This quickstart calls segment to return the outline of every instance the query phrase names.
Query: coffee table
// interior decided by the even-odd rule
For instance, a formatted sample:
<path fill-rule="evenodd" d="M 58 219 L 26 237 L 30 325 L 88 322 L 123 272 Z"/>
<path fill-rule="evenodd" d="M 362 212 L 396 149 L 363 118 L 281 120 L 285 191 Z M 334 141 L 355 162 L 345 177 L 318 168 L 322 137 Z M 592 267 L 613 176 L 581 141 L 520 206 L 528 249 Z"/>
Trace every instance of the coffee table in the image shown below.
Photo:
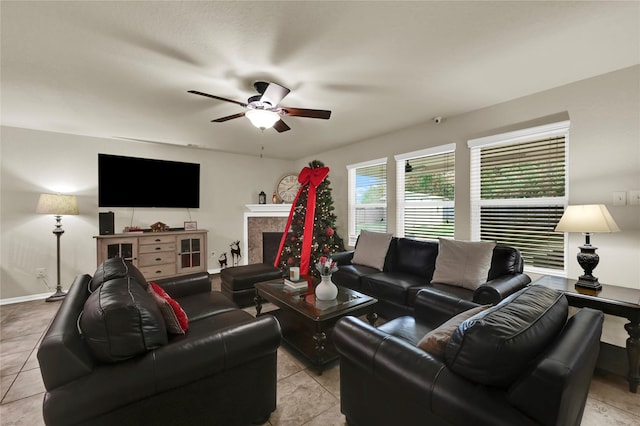
<path fill-rule="evenodd" d="M 338 286 L 338 294 L 335 300 L 329 301 L 316 300 L 313 289 L 288 290 L 280 279 L 255 284 L 256 295 L 254 300 L 256 306 L 257 316 L 261 315 L 263 301 L 267 301 L 276 305 L 279 309 L 265 313 L 276 316 L 281 326 L 284 342 L 305 358 L 320 374 L 325 366 L 338 358 L 338 354 L 331 339 L 334 325 L 342 317 L 348 315 L 359 316 L 367 314 L 367 319 L 372 326 L 378 318 L 375 309 L 377 299 L 347 288 Z"/>
<path fill-rule="evenodd" d="M 543 276 L 531 284 L 541 285 L 562 291 L 565 295 L 570 306 L 581 308 L 588 307 L 602 311 L 606 314 L 626 318 L 630 321 L 624 326 L 629 336 L 626 342 L 626 352 L 628 363 L 628 369 L 626 373 L 630 391 L 636 394 L 640 380 L 640 290 L 606 284 L 602 284 L 602 289 L 597 291 L 574 286 L 577 280 L 551 276 Z M 601 342 L 601 349 L 600 358 L 605 359 L 602 366 L 608 371 L 617 372 L 618 367 L 624 363 L 616 353 L 618 348 Z"/>

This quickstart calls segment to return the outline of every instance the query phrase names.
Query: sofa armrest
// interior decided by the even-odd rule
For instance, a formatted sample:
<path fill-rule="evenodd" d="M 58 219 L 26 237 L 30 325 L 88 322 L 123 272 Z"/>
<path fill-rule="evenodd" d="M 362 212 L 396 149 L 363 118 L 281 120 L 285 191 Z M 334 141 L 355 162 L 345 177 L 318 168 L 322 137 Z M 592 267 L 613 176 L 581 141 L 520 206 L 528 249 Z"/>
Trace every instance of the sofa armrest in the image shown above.
<path fill-rule="evenodd" d="M 89 376 L 94 367 L 94 360 L 78 331 L 77 325 L 78 317 L 83 310 L 85 301 L 88 296 L 88 286 L 91 280 L 91 276 L 85 275 L 77 275 L 53 320 L 46 332 L 38 348 L 37 355 L 40 370 L 45 387 L 48 391 L 83 377 Z"/>
<path fill-rule="evenodd" d="M 199 293 L 211 292 L 211 276 L 206 272 L 192 274 L 155 280 L 154 282 L 164 289 L 173 299 Z"/>
<path fill-rule="evenodd" d="M 331 255 L 332 260 L 336 262 L 338 266 L 344 265 L 348 265 L 350 264 L 354 254 L 354 250 L 349 250 L 351 251 L 336 252 Z"/>
<path fill-rule="evenodd" d="M 523 288 L 532 281 L 529 276 L 523 273 L 518 273 L 511 275 L 504 275 L 498 278 L 491 280 L 480 286 L 474 291 L 473 298 L 473 302 L 480 304 L 491 304 L 495 305 L 508 296 Z"/>
<path fill-rule="evenodd" d="M 454 316 L 469 309 L 479 306 L 477 303 L 469 301 L 448 293 L 431 288 L 426 288 L 420 290 L 417 294 L 415 304 L 414 316 L 417 320 L 435 328 Z"/>

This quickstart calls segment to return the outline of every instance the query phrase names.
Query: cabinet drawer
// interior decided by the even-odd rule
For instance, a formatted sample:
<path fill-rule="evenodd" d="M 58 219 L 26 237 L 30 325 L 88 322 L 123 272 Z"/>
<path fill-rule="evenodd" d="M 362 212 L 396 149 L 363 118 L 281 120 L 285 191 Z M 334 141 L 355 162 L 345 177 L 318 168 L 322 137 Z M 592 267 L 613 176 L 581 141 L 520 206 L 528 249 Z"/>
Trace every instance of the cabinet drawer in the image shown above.
<path fill-rule="evenodd" d="M 156 253 L 148 253 L 139 255 L 138 263 L 140 267 L 165 264 L 171 263 L 175 263 L 176 259 L 176 255 L 175 252 L 160 252 Z"/>
<path fill-rule="evenodd" d="M 159 244 L 161 243 L 150 245 L 139 245 L 139 253 L 142 254 L 146 253 L 167 252 L 176 252 L 176 243 L 175 242 L 171 243 Z"/>
<path fill-rule="evenodd" d="M 139 245 L 150 245 L 170 243 L 175 243 L 177 238 L 173 235 L 155 235 L 157 236 L 139 237 Z"/>
<path fill-rule="evenodd" d="M 140 267 L 139 269 L 147 280 L 150 280 L 164 277 L 171 276 L 176 274 L 176 264 L 174 263 L 172 264 L 165 264 L 152 266 Z"/>

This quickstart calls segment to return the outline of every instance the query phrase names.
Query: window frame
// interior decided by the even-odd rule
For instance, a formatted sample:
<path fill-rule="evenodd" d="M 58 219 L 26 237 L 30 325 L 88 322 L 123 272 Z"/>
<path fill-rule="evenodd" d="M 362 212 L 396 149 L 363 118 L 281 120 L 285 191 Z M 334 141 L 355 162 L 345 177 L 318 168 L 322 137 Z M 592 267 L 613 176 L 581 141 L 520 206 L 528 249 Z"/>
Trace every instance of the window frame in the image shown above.
<path fill-rule="evenodd" d="M 396 164 L 396 236 L 401 237 L 405 237 L 405 207 L 409 206 L 416 207 L 427 207 L 431 208 L 435 207 L 452 208 L 454 212 L 454 218 L 453 223 L 455 236 L 455 191 L 454 194 L 454 199 L 450 201 L 411 201 L 407 202 L 405 199 L 405 162 L 412 159 L 449 153 L 454 153 L 454 162 L 453 166 L 454 174 L 454 182 L 455 180 L 455 163 L 456 143 L 449 143 L 428 148 L 396 155 L 394 157 Z M 411 238 L 422 239 L 418 237 Z"/>
<path fill-rule="evenodd" d="M 356 233 L 356 209 L 361 206 L 373 208 L 384 208 L 385 216 L 385 232 L 388 232 L 388 194 L 387 163 L 388 157 L 385 157 L 358 163 L 347 165 L 348 185 L 348 246 L 355 246 L 358 236 Z M 378 165 L 384 166 L 384 180 L 386 199 L 384 203 L 368 204 L 365 205 L 356 203 L 356 182 L 357 170 Z"/>
<path fill-rule="evenodd" d="M 467 145 L 470 150 L 470 200 L 471 240 L 480 240 L 480 216 L 482 207 L 491 206 L 514 206 L 524 207 L 547 206 L 562 206 L 563 210 L 568 206 L 569 188 L 569 153 L 570 121 L 566 120 L 554 123 L 532 127 L 516 131 L 509 132 L 468 140 Z M 481 182 L 480 177 L 480 154 L 482 149 L 550 139 L 556 137 L 564 137 L 564 196 L 558 197 L 548 197 L 481 200 L 480 193 Z M 566 277 L 568 268 L 568 235 L 564 232 L 563 241 L 563 270 L 558 269 L 529 266 L 525 263 L 525 271 L 531 273 L 561 276 Z"/>

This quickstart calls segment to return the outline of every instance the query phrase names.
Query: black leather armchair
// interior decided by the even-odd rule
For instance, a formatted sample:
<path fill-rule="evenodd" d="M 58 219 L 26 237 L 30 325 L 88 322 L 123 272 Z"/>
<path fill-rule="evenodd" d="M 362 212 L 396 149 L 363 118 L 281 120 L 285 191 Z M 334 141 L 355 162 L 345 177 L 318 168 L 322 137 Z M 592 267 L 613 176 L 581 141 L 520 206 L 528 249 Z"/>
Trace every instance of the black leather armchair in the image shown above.
<path fill-rule="evenodd" d="M 462 323 L 451 336 L 444 356 L 435 356 L 415 346 L 423 336 L 453 315 L 479 305 L 430 289 L 422 290 L 416 298 L 416 317 L 399 317 L 376 329 L 354 317 L 344 317 L 335 326 L 333 339 L 340 356 L 341 410 L 350 425 L 479 425 L 504 426 L 548 425 L 567 426 L 580 424 L 599 349 L 603 318 L 602 312 L 584 308 L 567 320 L 567 306 L 565 296 L 555 292 L 530 286 Z"/>
<path fill-rule="evenodd" d="M 212 289 L 209 274 L 204 273 L 157 281 L 183 308 L 189 319 L 189 329 L 185 335 L 167 335 L 164 342 L 137 355 L 121 356 L 126 359 L 107 362 L 97 359 L 88 342 L 79 330 L 83 322 L 79 317 L 86 309 L 104 309 L 87 302 L 93 282 L 90 275 L 77 276 L 38 349 L 38 359 L 46 391 L 43 406 L 44 421 L 48 425 L 176 425 L 196 424 L 219 425 L 245 425 L 254 422 L 265 422 L 276 407 L 276 372 L 277 350 L 282 339 L 278 322 L 271 315 L 257 318 L 239 309 L 227 297 Z M 131 297 L 137 297 L 136 305 L 141 307 L 140 278 L 128 272 L 117 285 L 129 285 L 139 293 L 131 292 Z M 136 332 L 136 327 L 112 321 L 105 326 L 111 332 L 122 325 L 130 336 Z M 149 328 L 151 310 L 139 311 L 147 316 L 145 327 Z"/>

